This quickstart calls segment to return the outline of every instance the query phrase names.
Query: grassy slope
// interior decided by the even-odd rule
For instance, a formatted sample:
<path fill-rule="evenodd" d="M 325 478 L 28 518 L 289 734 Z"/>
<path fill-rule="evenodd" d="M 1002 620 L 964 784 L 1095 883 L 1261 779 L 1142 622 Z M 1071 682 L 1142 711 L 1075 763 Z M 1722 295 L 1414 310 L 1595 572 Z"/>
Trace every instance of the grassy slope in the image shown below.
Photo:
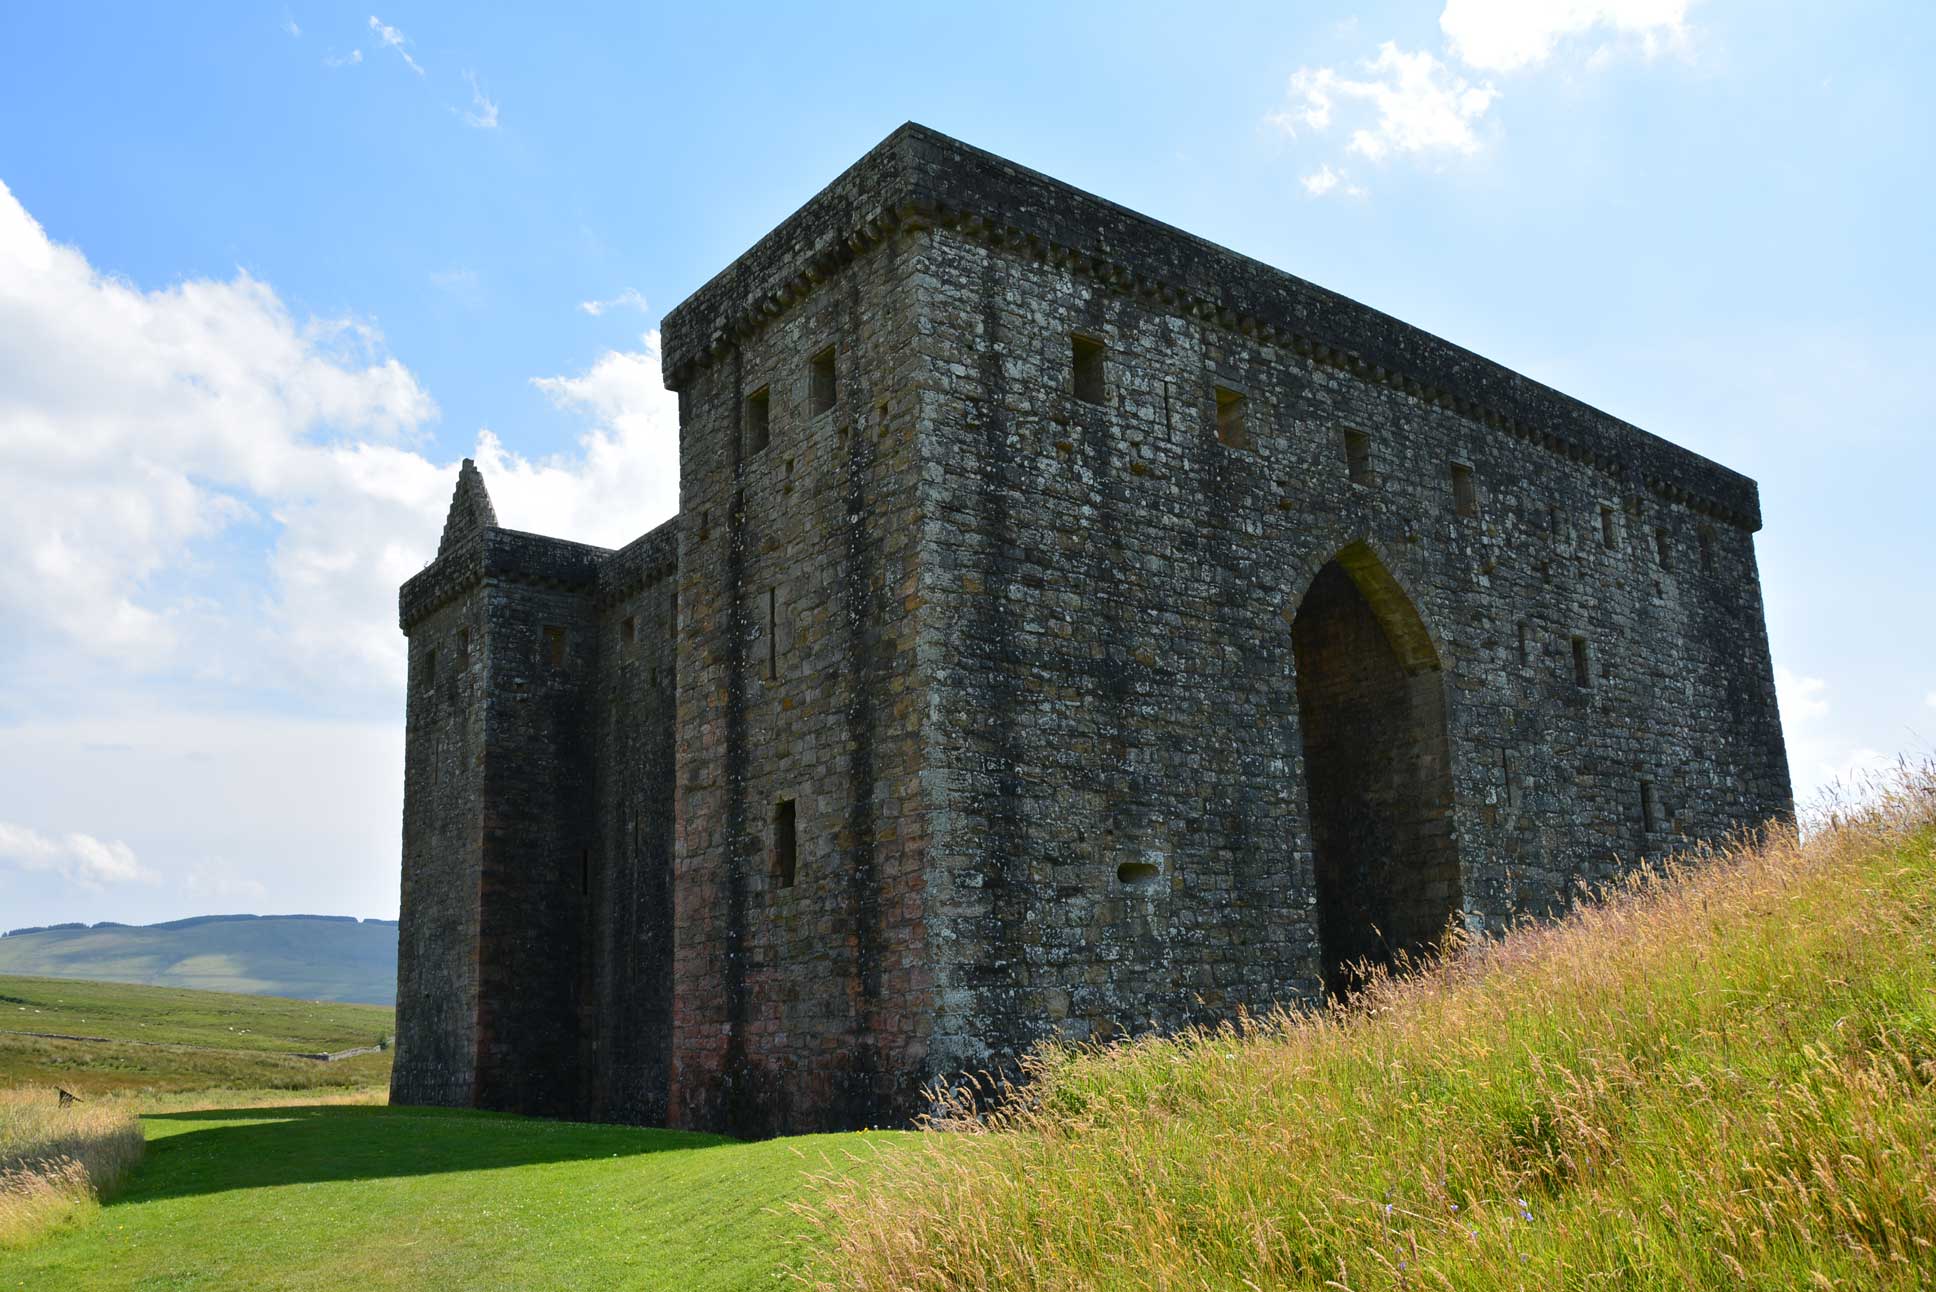
<path fill-rule="evenodd" d="M 420 1288 L 512 1289 L 665 1288 L 689 1292 L 773 1285 L 800 1223 L 785 1205 L 809 1187 L 809 1177 L 894 1136 L 826 1136 L 743 1144 L 692 1134 L 414 1109 L 331 1107 L 192 1112 L 148 1117 L 149 1154 L 133 1183 L 94 1222 L 0 1260 L 0 1291 L 33 1290 Z"/>
<path fill-rule="evenodd" d="M 828 1210 L 844 1231 L 838 1287 L 1456 1288 L 1919 1287 L 1936 1280 L 1936 779 L 1924 778 L 1887 812 L 1797 848 L 1790 840 L 1516 936 L 1408 983 L 1378 988 L 1360 1014 L 1273 1020 L 1246 1031 L 1044 1056 L 1032 1102 L 996 1118 L 991 1133 L 932 1137 L 861 1187 L 833 1192 Z"/>
<path fill-rule="evenodd" d="M 220 1088 L 308 1088 L 387 1085 L 390 1056 L 387 1052 L 327 1064 L 287 1056 L 292 1052 L 333 1052 L 370 1044 L 392 1032 L 395 1014 L 389 1008 L 62 979 L 0 977 L 0 1086 L 52 1083 L 86 1096 L 126 1090 L 175 1091 Z M 68 1041 L 20 1036 L 23 1031 L 109 1038 L 111 1043 Z"/>
<path fill-rule="evenodd" d="M 0 974 L 55 976 L 388 1005 L 395 1000 L 397 925 L 265 916 L 259 919 L 215 919 L 170 926 L 55 929 L 0 938 Z"/>

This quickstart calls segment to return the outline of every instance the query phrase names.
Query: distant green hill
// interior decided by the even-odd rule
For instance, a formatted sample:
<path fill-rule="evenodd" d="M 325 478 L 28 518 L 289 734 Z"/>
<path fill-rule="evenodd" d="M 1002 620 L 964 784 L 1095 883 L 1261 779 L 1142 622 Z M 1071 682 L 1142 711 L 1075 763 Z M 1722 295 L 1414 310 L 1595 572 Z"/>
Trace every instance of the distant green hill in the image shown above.
<path fill-rule="evenodd" d="M 0 937 L 0 973 L 100 980 L 315 1000 L 394 1005 L 398 930 L 395 921 L 304 915 L 270 916 L 217 914 L 140 927 L 108 923 L 15 930 Z"/>

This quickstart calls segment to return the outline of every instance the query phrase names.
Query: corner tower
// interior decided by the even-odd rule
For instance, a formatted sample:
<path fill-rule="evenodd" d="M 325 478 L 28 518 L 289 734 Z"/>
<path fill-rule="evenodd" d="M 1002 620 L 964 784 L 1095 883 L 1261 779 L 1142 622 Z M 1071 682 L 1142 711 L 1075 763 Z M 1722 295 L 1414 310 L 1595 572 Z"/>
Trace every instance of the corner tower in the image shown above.
<path fill-rule="evenodd" d="M 567 1116 L 583 1106 L 581 1021 L 591 873 L 593 777 L 587 710 L 595 672 L 594 595 L 603 549 L 501 529 L 475 463 L 463 462 L 436 560 L 400 590 L 400 622 L 409 642 L 397 1049 L 391 1096 L 396 1103 L 472 1106 Z"/>

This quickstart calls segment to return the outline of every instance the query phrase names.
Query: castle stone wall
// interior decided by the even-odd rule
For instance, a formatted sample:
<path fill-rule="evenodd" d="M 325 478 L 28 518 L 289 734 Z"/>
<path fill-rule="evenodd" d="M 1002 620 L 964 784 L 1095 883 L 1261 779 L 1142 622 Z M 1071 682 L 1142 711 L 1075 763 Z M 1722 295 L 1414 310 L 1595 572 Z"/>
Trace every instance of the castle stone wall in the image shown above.
<path fill-rule="evenodd" d="M 1605 879 L 1636 859 L 1788 811 L 1789 794 L 1748 529 L 1637 483 L 1674 466 L 1649 438 L 1618 459 L 1563 452 L 1470 414 L 1146 293 L 1124 291 L 1048 246 L 938 224 L 918 260 L 923 284 L 923 600 L 935 630 L 930 770 L 947 791 L 935 800 L 931 944 L 958 954 L 941 962 L 938 1063 L 972 1067 L 1051 1033 L 1091 1037 L 1203 1019 L 1315 993 L 1322 975 L 1308 780 L 1289 623 L 1322 568 L 1346 550 L 1365 552 L 1440 661 L 1452 800 L 1442 818 L 1397 822 L 1396 828 L 1438 830 L 1458 858 L 1459 919 L 1476 931 L 1563 905 L 1579 882 Z M 1101 402 L 1076 397 L 1071 337 L 1105 346 Z M 1218 438 L 1217 390 L 1242 398 L 1241 443 Z M 1370 483 L 1351 482 L 1344 431 L 1368 437 Z M 1453 468 L 1471 473 L 1474 514 L 1460 515 Z M 1575 679 L 1574 638 L 1587 650 L 1587 685 Z M 1688 472 L 1694 485 L 1729 484 L 1703 467 Z M 1642 822 L 1643 780 L 1656 818 Z"/>
<path fill-rule="evenodd" d="M 661 1124 L 666 1120 L 671 1039 L 673 906 L 671 889 L 675 783 L 676 621 L 677 522 L 671 520 L 604 560 L 598 571 L 596 642 L 599 659 L 591 711 L 596 834 L 584 936 L 589 968 L 581 1004 L 584 1087 L 580 1103 L 585 1116 L 602 1121 Z"/>
<path fill-rule="evenodd" d="M 1350 988 L 1350 963 L 1427 950 L 1450 924 L 1489 934 L 1667 850 L 1762 823 L 1792 810 L 1752 544 L 1760 512 L 1754 482 L 1397 320 L 933 132 L 904 126 L 665 319 L 664 370 L 680 398 L 681 516 L 616 553 L 501 529 L 473 464 L 462 472 L 438 560 L 401 590 L 411 662 L 396 1099 L 765 1134 L 902 1121 L 922 1110 L 924 1083 L 1011 1063 L 1042 1037 L 1096 1039 L 1217 1019 Z M 467 667 L 446 667 L 468 629 Z"/>
<path fill-rule="evenodd" d="M 860 1126 L 916 1111 L 930 1016 L 928 955 L 922 921 L 925 815 L 919 808 L 920 694 L 914 673 L 916 464 L 908 367 L 913 339 L 906 263 L 892 244 L 839 268 L 793 310 L 682 384 L 680 767 L 673 1090 L 675 1123 L 753 1133 Z M 776 841 L 780 804 L 791 803 L 797 844 L 792 884 L 783 883 Z M 833 351 L 832 405 L 816 412 L 812 360 Z M 755 449 L 747 420 L 748 397 L 766 391 L 768 443 Z"/>
<path fill-rule="evenodd" d="M 474 1098 L 476 1072 L 476 1021 L 479 1004 L 479 902 L 482 867 L 484 707 L 479 698 L 483 685 L 483 617 L 479 600 L 472 594 L 444 602 L 415 624 L 410 644 L 405 737 L 406 753 L 398 964 L 398 1010 L 393 1092 L 399 1103 L 468 1106 Z M 474 564 L 482 538 L 446 561 L 452 566 Z"/>

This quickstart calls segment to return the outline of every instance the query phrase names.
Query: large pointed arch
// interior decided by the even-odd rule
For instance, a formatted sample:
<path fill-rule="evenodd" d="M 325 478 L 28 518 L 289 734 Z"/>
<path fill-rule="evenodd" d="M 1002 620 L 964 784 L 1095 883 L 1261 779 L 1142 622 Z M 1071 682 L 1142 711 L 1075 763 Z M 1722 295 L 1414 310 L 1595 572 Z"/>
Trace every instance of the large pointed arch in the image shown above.
<path fill-rule="evenodd" d="M 1370 545 L 1361 540 L 1344 546 L 1315 570 L 1287 618 L 1291 625 L 1305 779 L 1315 860 L 1319 937 L 1327 990 L 1347 991 L 1365 965 L 1387 964 L 1431 950 L 1461 907 L 1461 876 L 1453 823 L 1450 753 L 1441 652 L 1415 603 Z"/>

